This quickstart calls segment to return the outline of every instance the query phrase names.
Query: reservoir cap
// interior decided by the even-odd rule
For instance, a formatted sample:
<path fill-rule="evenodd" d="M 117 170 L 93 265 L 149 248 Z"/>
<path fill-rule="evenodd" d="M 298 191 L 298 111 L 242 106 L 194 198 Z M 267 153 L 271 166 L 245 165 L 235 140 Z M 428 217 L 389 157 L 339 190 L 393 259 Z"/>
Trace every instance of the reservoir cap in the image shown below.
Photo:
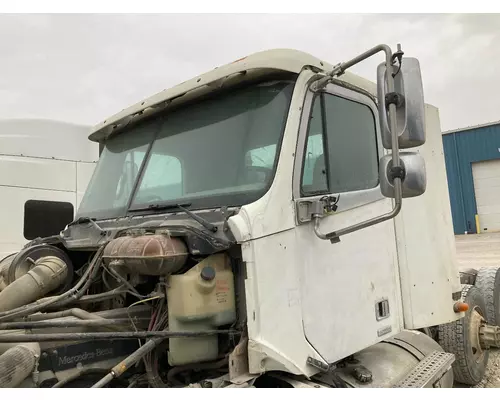
<path fill-rule="evenodd" d="M 214 268 L 210 266 L 204 266 L 200 274 L 202 279 L 206 281 L 210 281 L 214 279 L 216 274 Z"/>

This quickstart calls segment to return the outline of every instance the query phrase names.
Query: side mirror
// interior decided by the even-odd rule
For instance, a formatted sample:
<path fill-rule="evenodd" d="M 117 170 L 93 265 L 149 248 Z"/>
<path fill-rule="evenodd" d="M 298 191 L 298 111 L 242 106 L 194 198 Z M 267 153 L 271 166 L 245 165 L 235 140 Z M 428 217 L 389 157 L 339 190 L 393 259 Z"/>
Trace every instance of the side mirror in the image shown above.
<path fill-rule="evenodd" d="M 397 131 L 399 139 L 399 149 L 418 147 L 425 143 L 425 108 L 422 79 L 419 61 L 415 58 L 404 58 L 403 56 L 400 71 L 398 65 L 391 66 L 391 71 L 388 72 L 385 63 L 379 65 L 377 69 L 377 94 L 379 106 L 379 117 L 381 128 L 382 141 L 384 148 L 391 149 L 391 133 L 388 121 L 388 111 L 385 105 L 387 104 L 386 99 L 390 97 L 394 98 L 394 94 L 387 93 L 386 73 L 390 73 L 395 74 L 394 79 L 395 93 L 397 96 L 396 111 Z"/>
<path fill-rule="evenodd" d="M 423 157 L 419 154 L 415 152 L 400 152 L 400 158 L 401 166 L 405 172 L 405 176 L 402 182 L 402 192 L 403 198 L 415 197 L 423 194 L 426 189 L 426 176 L 425 163 Z M 381 158 L 379 169 L 380 186 L 382 194 L 386 197 L 393 198 L 395 197 L 395 192 L 393 184 L 393 180 L 389 173 L 392 166 L 392 155 L 387 155 Z"/>

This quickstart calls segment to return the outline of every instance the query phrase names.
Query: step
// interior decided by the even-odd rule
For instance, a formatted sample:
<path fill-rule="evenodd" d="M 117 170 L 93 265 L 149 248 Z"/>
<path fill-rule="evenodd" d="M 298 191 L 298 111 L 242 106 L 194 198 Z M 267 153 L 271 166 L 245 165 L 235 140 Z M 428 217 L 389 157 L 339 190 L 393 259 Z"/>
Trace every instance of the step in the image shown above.
<path fill-rule="evenodd" d="M 447 371 L 451 366 L 455 360 L 455 355 L 448 353 L 438 351 L 434 351 L 419 362 L 400 382 L 393 387 L 398 388 L 419 388 L 432 387 Z"/>

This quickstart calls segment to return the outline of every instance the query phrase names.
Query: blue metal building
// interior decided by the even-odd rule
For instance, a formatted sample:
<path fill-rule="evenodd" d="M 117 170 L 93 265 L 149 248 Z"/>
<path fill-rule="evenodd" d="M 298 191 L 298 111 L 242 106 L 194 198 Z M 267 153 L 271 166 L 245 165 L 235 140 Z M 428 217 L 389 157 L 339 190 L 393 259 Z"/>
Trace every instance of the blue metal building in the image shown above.
<path fill-rule="evenodd" d="M 443 133 L 443 143 L 446 165 L 453 222 L 455 234 L 474 233 L 500 231 L 500 121 L 492 123 L 450 131 Z"/>

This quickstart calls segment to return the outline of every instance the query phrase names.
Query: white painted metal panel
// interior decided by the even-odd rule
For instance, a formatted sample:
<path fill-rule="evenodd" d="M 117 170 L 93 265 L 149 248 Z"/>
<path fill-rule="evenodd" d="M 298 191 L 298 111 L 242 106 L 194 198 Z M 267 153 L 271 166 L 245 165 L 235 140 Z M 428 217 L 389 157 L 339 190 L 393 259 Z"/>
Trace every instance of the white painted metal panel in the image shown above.
<path fill-rule="evenodd" d="M 32 157 L 61 159 L 66 160 L 92 162 L 98 159 L 98 144 L 88 140 L 89 127 L 60 121 L 32 119 L 8 119 L 6 120 L 0 120 L 0 154 L 5 155 L 20 155 Z"/>
<path fill-rule="evenodd" d="M 394 227 L 389 221 L 341 237 L 340 243 L 332 244 L 328 241 L 317 238 L 313 230 L 313 223 L 297 226 L 296 259 L 302 273 L 300 290 L 304 332 L 310 343 L 329 363 L 335 362 L 397 333 L 402 329 L 399 287 Z M 389 212 L 391 208 L 391 199 L 382 199 L 376 202 L 335 214 L 323 219 L 320 226 L 322 232 L 332 232 Z M 376 319 L 377 303 L 383 300 L 389 301 L 389 317 L 380 320 Z"/>
<path fill-rule="evenodd" d="M 317 369 L 307 364 L 308 356 L 322 361 L 321 356 L 310 344 L 304 334 L 300 291 L 301 285 L 302 265 L 297 255 L 303 250 L 296 246 L 295 218 L 291 190 L 297 139 L 306 81 L 314 74 L 310 71 L 304 71 L 298 80 L 291 104 L 276 174 L 272 186 L 266 194 L 256 202 L 243 206 L 238 214 L 229 219 L 231 231 L 242 245 L 242 257 L 246 265 L 245 298 L 248 319 L 247 323 L 249 339 L 248 352 L 250 373 L 259 373 L 268 370 L 282 370 L 309 376 L 317 372 Z"/>
<path fill-rule="evenodd" d="M 1 201 L 0 216 L 2 223 L 0 230 L 0 257 L 19 250 L 27 241 L 23 236 L 24 220 L 24 205 L 27 200 L 42 200 L 70 202 L 76 208 L 85 190 L 99 155 L 99 145 L 88 140 L 89 127 L 58 121 L 30 119 L 14 119 L 12 120 L 0 120 L 0 197 Z M 81 164 L 77 171 L 77 163 Z"/>
<path fill-rule="evenodd" d="M 422 146 L 409 150 L 418 152 L 424 157 L 427 174 L 427 188 L 423 195 L 413 198 L 403 199 L 402 211 L 395 219 L 396 234 L 404 315 L 405 328 L 414 329 L 436 325 L 457 319 L 460 315 L 453 312 L 452 293 L 460 291 L 460 284 L 450 205 L 438 109 L 426 104 L 426 143 Z"/>
<path fill-rule="evenodd" d="M 76 166 L 74 162 L 28 157 L 6 156 L 0 156 L 0 185 L 5 186 L 63 191 L 76 191 Z"/>
<path fill-rule="evenodd" d="M 500 231 L 500 160 L 490 160 L 471 164 L 472 168 L 475 196 L 480 225 L 480 231 L 493 232 Z"/>
<path fill-rule="evenodd" d="M 0 214 L 1 227 L 0 228 L 0 259 L 11 253 L 19 251 L 28 241 L 24 237 L 24 207 L 27 200 L 46 200 L 68 202 L 75 206 L 75 196 L 74 192 L 68 192 L 45 190 L 25 188 L 0 186 L 0 197 L 1 201 Z"/>

